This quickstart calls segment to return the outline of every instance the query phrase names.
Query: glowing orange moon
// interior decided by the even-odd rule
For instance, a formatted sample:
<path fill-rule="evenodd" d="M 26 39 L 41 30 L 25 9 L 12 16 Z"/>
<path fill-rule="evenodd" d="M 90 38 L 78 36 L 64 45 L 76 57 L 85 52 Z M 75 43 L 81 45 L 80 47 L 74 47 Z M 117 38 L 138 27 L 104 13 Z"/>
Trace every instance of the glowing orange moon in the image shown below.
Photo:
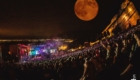
<path fill-rule="evenodd" d="M 74 11 L 77 17 L 82 20 L 87 21 L 94 19 L 97 15 L 99 7 L 98 9 L 98 2 L 97 4 L 96 0 L 77 0 L 74 7 Z"/>

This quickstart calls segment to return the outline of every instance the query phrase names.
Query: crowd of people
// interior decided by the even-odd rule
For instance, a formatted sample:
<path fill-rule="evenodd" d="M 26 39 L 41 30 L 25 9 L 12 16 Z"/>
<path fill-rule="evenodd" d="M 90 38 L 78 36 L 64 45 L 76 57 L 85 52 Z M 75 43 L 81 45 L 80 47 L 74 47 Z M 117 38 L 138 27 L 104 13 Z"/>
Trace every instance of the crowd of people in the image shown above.
<path fill-rule="evenodd" d="M 138 62 L 140 58 L 139 59 L 140 45 L 140 39 L 139 41 L 140 36 L 139 32 L 122 39 L 116 41 L 110 42 L 106 39 L 106 43 L 104 43 L 101 41 L 100 40 L 101 47 L 94 50 L 87 51 L 83 53 L 80 53 L 76 55 L 72 55 L 70 56 L 64 57 L 57 59 L 42 61 L 29 62 L 23 63 L 15 63 L 9 62 L 1 63 L 0 66 L 0 80 L 27 80 L 31 79 L 40 80 L 128 80 L 132 79 L 136 77 L 139 80 L 140 75 L 139 62 Z M 135 77 L 133 76 L 134 74 L 135 76 Z"/>

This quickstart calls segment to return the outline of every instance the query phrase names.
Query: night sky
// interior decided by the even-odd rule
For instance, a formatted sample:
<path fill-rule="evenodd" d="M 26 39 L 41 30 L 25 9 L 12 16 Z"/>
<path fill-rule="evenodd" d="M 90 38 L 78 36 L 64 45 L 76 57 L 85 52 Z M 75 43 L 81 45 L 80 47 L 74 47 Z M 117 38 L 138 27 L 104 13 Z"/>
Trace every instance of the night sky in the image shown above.
<path fill-rule="evenodd" d="M 118 13 L 121 3 L 125 0 L 96 0 L 98 4 L 99 8 L 99 10 L 98 14 L 95 19 L 94 19 L 90 21 L 83 21 L 78 18 L 77 17 L 74 12 L 74 7 L 76 0 L 1 0 L 0 3 L 0 38 L 2 39 L 6 38 L 7 39 L 14 38 L 18 38 L 22 39 L 27 38 L 50 38 L 54 37 L 67 38 L 79 39 L 88 40 L 95 40 L 97 36 L 97 34 L 101 34 L 101 33 L 110 22 L 110 21 L 115 14 Z M 138 11 L 139 5 L 139 1 L 137 0 L 138 1 L 130 0 L 133 2 L 137 9 Z"/>

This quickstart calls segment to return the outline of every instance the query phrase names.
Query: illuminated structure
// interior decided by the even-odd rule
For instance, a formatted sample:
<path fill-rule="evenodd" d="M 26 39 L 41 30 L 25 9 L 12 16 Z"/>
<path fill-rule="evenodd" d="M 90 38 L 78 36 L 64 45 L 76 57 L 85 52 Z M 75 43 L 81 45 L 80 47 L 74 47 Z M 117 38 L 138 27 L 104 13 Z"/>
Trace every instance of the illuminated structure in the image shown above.
<path fill-rule="evenodd" d="M 129 28 L 130 26 L 133 27 L 137 24 L 137 20 L 140 18 L 138 13 L 133 3 L 128 0 L 126 0 L 126 1 L 122 3 L 121 8 L 118 14 L 115 15 L 112 19 L 110 23 L 104 30 L 102 33 L 103 34 L 108 32 L 110 35 L 108 36 L 111 36 L 115 33 L 113 31 L 117 28 L 119 27 L 121 30 L 125 30 Z"/>
<path fill-rule="evenodd" d="M 44 60 L 48 58 L 54 57 L 64 54 L 64 53 L 68 48 L 68 44 L 74 41 L 70 39 L 48 39 L 48 40 L 42 43 L 38 44 L 34 43 L 26 44 L 27 45 L 23 44 L 18 44 L 18 52 L 20 55 L 20 61 L 35 60 Z"/>
<path fill-rule="evenodd" d="M 43 59 L 43 58 L 45 59 L 52 56 L 56 56 L 57 54 L 57 56 L 61 54 L 61 55 L 69 48 L 68 45 L 72 42 L 74 41 L 71 39 L 1 39 L 0 42 L 0 47 L 2 47 L 2 54 L 14 55 L 20 58 L 18 59 L 21 61 L 25 61 L 33 59 L 37 59 L 38 58 Z M 5 60 L 4 56 L 3 57 Z M 8 45 L 5 45 L 6 44 Z"/>

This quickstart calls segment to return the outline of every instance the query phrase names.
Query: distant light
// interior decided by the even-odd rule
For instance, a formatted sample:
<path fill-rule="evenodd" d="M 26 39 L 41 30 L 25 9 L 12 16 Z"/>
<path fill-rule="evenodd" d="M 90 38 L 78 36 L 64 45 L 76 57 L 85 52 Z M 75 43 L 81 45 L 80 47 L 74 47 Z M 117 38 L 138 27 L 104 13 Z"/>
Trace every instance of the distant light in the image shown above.
<path fill-rule="evenodd" d="M 52 49 L 51 48 L 50 53 L 55 53 L 56 49 Z"/>
<path fill-rule="evenodd" d="M 47 51 L 45 50 L 44 48 L 43 52 Z"/>
<path fill-rule="evenodd" d="M 78 49 L 82 49 L 82 46 L 79 46 Z"/>
<path fill-rule="evenodd" d="M 127 20 L 128 19 L 128 15 L 127 17 L 125 13 L 122 17 L 123 19 Z"/>
<path fill-rule="evenodd" d="M 66 50 L 68 46 L 67 45 L 63 45 L 59 47 L 59 50 Z"/>
<path fill-rule="evenodd" d="M 11 54 L 10 50 L 8 53 Z"/>
<path fill-rule="evenodd" d="M 96 43 L 94 42 L 90 42 L 90 46 L 94 45 Z"/>
<path fill-rule="evenodd" d="M 128 8 L 128 11 L 131 12 L 132 10 L 132 8 Z"/>
<path fill-rule="evenodd" d="M 36 54 L 39 54 L 38 50 L 37 52 L 36 50 Z"/>

